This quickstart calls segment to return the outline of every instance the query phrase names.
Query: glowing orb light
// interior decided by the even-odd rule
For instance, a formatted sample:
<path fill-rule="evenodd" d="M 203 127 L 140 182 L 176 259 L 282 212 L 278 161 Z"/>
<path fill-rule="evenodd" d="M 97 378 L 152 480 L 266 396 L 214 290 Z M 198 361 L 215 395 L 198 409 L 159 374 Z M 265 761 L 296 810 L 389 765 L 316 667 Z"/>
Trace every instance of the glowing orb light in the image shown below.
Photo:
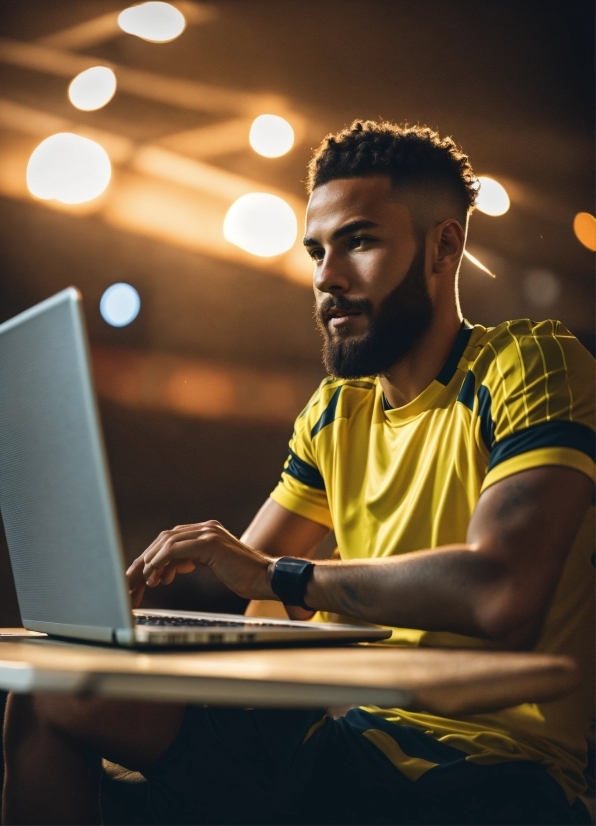
<path fill-rule="evenodd" d="M 58 133 L 46 139 L 33 151 L 27 167 L 26 178 L 28 189 L 34 196 L 45 200 L 54 199 L 67 204 L 78 204 L 94 199 L 106 189 L 111 177 L 111 166 L 109 158 L 103 147 L 94 141 L 71 133 Z"/>
<path fill-rule="evenodd" d="M 185 16 L 176 8 L 167 2 L 145 2 L 130 7 L 122 11 L 118 17 L 118 25 L 125 32 L 151 42 L 168 42 L 175 39 L 184 31 L 186 24 Z"/>
<path fill-rule="evenodd" d="M 232 204 L 225 217 L 223 228 L 225 238 L 232 243 L 255 256 L 270 257 L 284 253 L 292 247 L 296 239 L 298 229 L 296 216 L 288 203 L 275 195 L 263 193 L 252 193 L 242 196 Z"/>
<path fill-rule="evenodd" d="M 274 115 L 264 114 L 257 117 L 252 124 L 249 135 L 249 143 L 256 152 L 266 157 L 278 157 L 284 155 L 292 148 L 294 141 L 294 132 L 291 125 L 284 118 Z"/>
<path fill-rule="evenodd" d="M 131 285 L 121 282 L 111 285 L 104 293 L 100 301 L 100 312 L 105 321 L 112 326 L 117 327 L 122 327 L 131 323 L 138 315 L 140 308 L 140 298 L 138 292 Z"/>
<path fill-rule="evenodd" d="M 492 178 L 482 176 L 478 178 L 480 185 L 476 206 L 482 212 L 488 215 L 496 217 L 504 214 L 509 210 L 510 204 L 510 199 L 504 187 Z"/>
<path fill-rule="evenodd" d="M 573 226 L 575 234 L 580 243 L 588 249 L 592 251 L 596 251 L 596 218 L 588 212 L 581 212 L 576 215 L 574 219 Z"/>
<path fill-rule="evenodd" d="M 76 108 L 86 111 L 92 111 L 104 107 L 112 98 L 116 90 L 116 76 L 111 69 L 101 66 L 96 66 L 82 72 L 75 77 L 69 86 L 68 95 L 71 102 Z"/>

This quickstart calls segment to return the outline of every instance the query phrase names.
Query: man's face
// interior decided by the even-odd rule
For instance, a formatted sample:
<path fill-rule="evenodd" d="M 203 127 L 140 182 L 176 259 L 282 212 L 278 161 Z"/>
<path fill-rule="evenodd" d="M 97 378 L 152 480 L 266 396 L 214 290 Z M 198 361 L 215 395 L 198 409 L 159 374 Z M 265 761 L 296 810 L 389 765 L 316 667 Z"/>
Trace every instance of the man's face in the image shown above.
<path fill-rule="evenodd" d="M 431 324 L 433 309 L 426 282 L 424 247 L 415 237 L 409 209 L 393 200 L 390 178 L 383 176 L 334 180 L 314 190 L 308 206 L 305 245 L 315 263 L 314 283 L 316 320 L 324 339 L 323 358 L 327 371 L 338 378 L 353 378 L 383 373 L 402 359 Z"/>

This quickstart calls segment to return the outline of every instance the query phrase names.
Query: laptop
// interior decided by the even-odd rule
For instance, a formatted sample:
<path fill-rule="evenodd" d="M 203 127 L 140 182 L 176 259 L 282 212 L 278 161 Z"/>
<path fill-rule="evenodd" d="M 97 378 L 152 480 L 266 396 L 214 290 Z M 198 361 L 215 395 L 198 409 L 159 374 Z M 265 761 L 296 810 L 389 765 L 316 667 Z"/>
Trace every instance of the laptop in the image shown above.
<path fill-rule="evenodd" d="M 197 612 L 157 610 L 131 610 L 124 561 L 90 367 L 88 345 L 79 291 L 70 287 L 0 325 L 0 504 L 23 624 L 26 629 L 59 637 L 128 647 L 145 646 L 227 645 L 374 641 L 390 637 L 389 629 L 364 626 L 304 622 Z"/>

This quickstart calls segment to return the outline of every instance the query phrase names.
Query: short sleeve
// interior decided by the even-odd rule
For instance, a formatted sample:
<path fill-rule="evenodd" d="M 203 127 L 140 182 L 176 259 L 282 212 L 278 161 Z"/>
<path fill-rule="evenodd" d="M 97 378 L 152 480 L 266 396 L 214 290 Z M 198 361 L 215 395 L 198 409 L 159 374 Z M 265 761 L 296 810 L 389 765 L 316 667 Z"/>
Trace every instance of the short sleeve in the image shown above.
<path fill-rule="evenodd" d="M 595 479 L 594 358 L 558 321 L 532 322 L 526 319 L 502 325 L 497 335 L 491 339 L 489 335 L 474 371 L 480 380 L 477 395 L 478 429 L 480 438 L 489 454 L 487 471 L 482 490 L 506 477 L 527 469 L 548 465 L 559 465 L 573 468 Z"/>
<path fill-rule="evenodd" d="M 326 492 L 325 481 L 318 465 L 315 453 L 313 449 L 311 431 L 318 418 L 325 399 L 329 380 L 325 380 L 313 396 L 309 403 L 296 420 L 293 434 L 289 444 L 288 456 L 284 465 L 280 481 L 270 495 L 273 500 L 283 507 L 299 515 L 332 529 L 333 525 Z"/>

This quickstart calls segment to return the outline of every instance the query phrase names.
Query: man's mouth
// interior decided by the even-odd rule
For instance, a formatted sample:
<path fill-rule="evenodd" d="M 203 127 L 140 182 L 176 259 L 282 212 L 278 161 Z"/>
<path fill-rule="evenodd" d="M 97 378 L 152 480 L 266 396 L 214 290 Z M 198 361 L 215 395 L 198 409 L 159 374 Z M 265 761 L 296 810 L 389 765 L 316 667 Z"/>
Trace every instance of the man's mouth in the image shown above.
<path fill-rule="evenodd" d="M 360 315 L 363 313 L 358 310 L 343 309 L 337 308 L 333 308 L 326 313 L 326 323 L 330 323 L 334 326 L 337 326 L 348 321 L 348 317 Z"/>

